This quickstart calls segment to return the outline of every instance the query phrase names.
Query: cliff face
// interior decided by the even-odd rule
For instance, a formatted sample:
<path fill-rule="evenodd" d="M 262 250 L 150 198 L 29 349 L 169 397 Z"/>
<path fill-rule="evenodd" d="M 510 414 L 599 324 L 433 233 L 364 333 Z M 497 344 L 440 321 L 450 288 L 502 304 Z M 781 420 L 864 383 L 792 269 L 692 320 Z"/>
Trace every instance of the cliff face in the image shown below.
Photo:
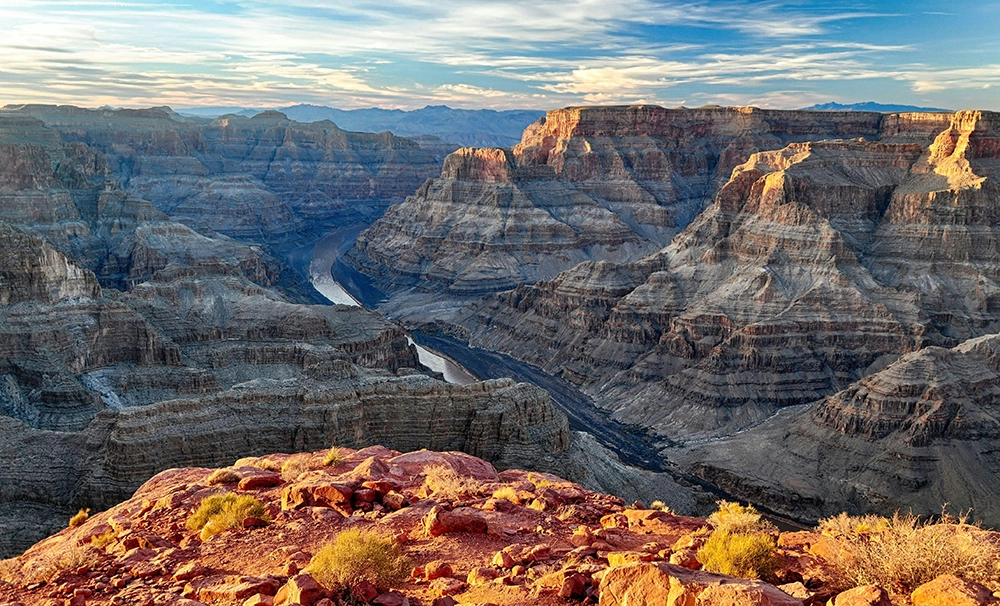
<path fill-rule="evenodd" d="M 942 128 L 939 116 L 886 117 L 879 141 L 842 140 L 791 144 L 781 150 L 757 153 L 735 169 L 710 206 L 664 249 L 631 264 L 584 263 L 554 278 L 497 295 L 469 324 L 475 345 L 509 352 L 580 384 L 622 420 L 644 424 L 662 436 L 680 443 L 729 435 L 764 422 L 784 407 L 821 401 L 810 414 L 782 412 L 765 424 L 770 433 L 753 431 L 677 455 L 693 469 L 737 495 L 772 503 L 789 514 L 811 498 L 829 507 L 820 513 L 851 506 L 879 508 L 922 506 L 933 512 L 935 499 L 976 507 L 997 482 L 996 462 L 975 443 L 996 441 L 992 378 L 964 349 L 940 349 L 998 331 L 998 223 L 999 116 L 985 112 L 958 112 Z M 819 479 L 842 472 L 852 480 L 828 492 Z M 968 488 L 956 487 L 956 479 L 973 469 L 987 475 Z M 764 462 L 777 442 L 792 453 L 780 463 Z M 791 487 L 803 477 L 790 466 L 814 469 L 801 493 Z M 908 464 L 921 448 L 933 449 L 933 462 Z M 874 457 L 882 462 L 857 473 L 851 462 Z M 910 479 L 905 490 L 893 488 L 899 477 Z M 852 453 L 831 457 L 824 448 Z M 739 444 L 739 455 L 724 453 Z"/>
<path fill-rule="evenodd" d="M 704 209 L 734 169 L 756 151 L 781 148 L 789 142 L 858 137 L 877 138 L 883 118 L 879 114 L 775 111 L 727 108 L 695 110 L 668 110 L 656 106 L 611 108 L 572 108 L 554 111 L 526 130 L 521 142 L 511 151 L 497 149 L 461 150 L 448 158 L 442 173 L 360 235 L 351 257 L 366 271 L 395 286 L 415 286 L 460 295 L 478 295 L 546 279 L 585 260 L 633 261 L 662 247 Z"/>
<path fill-rule="evenodd" d="M 104 155 L 110 172 L 124 184 L 128 192 L 145 199 L 181 223 L 235 237 L 277 242 L 296 239 L 304 229 L 316 231 L 377 216 L 392 202 L 399 201 L 439 170 L 442 154 L 455 149 L 430 140 L 423 144 L 387 133 L 354 133 L 343 131 L 329 121 L 305 124 L 291 121 L 279 112 L 266 112 L 252 118 L 228 115 L 213 121 L 182 118 L 165 107 L 142 110 L 85 110 L 73 107 L 21 106 L 10 108 L 14 114 L 35 116 L 60 133 L 65 141 L 84 144 Z"/>

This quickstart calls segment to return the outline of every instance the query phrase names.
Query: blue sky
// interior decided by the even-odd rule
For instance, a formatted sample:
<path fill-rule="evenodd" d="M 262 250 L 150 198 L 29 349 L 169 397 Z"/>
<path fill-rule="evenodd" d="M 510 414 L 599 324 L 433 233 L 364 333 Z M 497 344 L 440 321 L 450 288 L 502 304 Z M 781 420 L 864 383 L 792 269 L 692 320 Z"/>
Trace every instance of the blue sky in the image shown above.
<path fill-rule="evenodd" d="M 1000 1 L 930 1 L 566 0 L 493 1 L 489 0 L 295 0 L 253 2 L 242 0 L 124 0 L 120 2 L 53 0 L 0 0 L 0 104 L 33 102 L 128 106 L 225 106 L 268 107 L 312 103 L 348 108 L 380 106 L 409 109 L 435 103 L 468 108 L 551 108 L 579 104 L 646 102 L 669 106 L 715 104 L 794 108 L 827 101 L 872 101 L 954 108 L 1000 109 Z"/>

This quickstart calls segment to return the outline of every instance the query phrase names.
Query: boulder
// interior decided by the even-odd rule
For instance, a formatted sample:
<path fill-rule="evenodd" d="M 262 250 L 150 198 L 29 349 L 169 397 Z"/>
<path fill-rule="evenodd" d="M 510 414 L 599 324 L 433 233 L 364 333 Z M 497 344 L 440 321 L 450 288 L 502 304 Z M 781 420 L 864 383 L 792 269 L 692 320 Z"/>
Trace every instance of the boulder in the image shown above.
<path fill-rule="evenodd" d="M 838 594 L 834 601 L 834 606 L 893 606 L 886 591 L 880 587 L 871 585 L 854 588 Z"/>
<path fill-rule="evenodd" d="M 983 606 L 1000 603 L 989 589 L 977 583 L 958 578 L 950 574 L 940 576 L 933 580 L 916 588 L 912 593 L 911 598 L 913 606 Z"/>

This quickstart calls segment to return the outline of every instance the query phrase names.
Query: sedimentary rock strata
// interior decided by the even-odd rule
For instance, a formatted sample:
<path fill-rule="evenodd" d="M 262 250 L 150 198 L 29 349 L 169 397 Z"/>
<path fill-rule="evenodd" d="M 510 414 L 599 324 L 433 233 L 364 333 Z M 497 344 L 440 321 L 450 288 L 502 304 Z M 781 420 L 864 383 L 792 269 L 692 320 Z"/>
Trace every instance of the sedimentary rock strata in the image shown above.
<path fill-rule="evenodd" d="M 852 504 L 883 509 L 916 504 L 933 512 L 933 501 L 982 502 L 978 486 L 993 486 L 999 468 L 977 441 L 995 442 L 995 412 L 988 387 L 977 405 L 962 406 L 940 382 L 917 373 L 934 357 L 963 340 L 997 332 L 998 236 L 996 175 L 1000 118 L 987 112 L 958 112 L 941 128 L 939 116 L 885 117 L 880 141 L 844 140 L 792 144 L 778 151 L 756 153 L 735 169 L 710 206 L 663 250 L 630 264 L 585 263 L 548 280 L 500 294 L 478 313 L 473 343 L 506 351 L 579 383 L 621 419 L 644 424 L 666 438 L 680 442 L 724 435 L 762 423 L 782 407 L 810 403 L 840 392 L 808 414 L 782 413 L 769 423 L 771 440 L 796 419 L 792 438 L 777 440 L 795 453 L 781 461 L 810 468 L 809 477 L 822 478 L 853 467 L 852 460 L 878 458 L 863 480 L 847 481 L 828 496 L 817 479 L 799 493 L 792 489 L 804 475 L 767 460 L 774 446 L 752 431 L 742 444 L 752 450 L 730 460 L 724 443 L 712 443 L 683 460 L 719 468 L 701 475 L 747 498 L 763 498 L 769 487 L 783 486 L 775 500 L 785 512 L 808 501 L 820 511 Z M 920 379 L 910 387 L 927 399 L 921 403 L 874 397 L 868 381 L 884 381 L 881 370 Z M 955 445 L 955 455 L 927 454 L 935 461 L 909 465 L 911 448 L 931 447 L 937 437 Z M 968 488 L 956 488 L 954 482 L 972 469 L 985 473 Z M 805 445 L 817 443 L 852 456 L 841 457 Z M 955 376 L 980 385 L 957 366 Z M 946 498 L 941 485 L 956 489 Z M 827 434 L 840 427 L 840 437 Z"/>
<path fill-rule="evenodd" d="M 305 230 L 316 231 L 377 216 L 391 203 L 402 199 L 439 170 L 442 154 L 455 149 L 428 141 L 423 144 L 387 133 L 352 133 L 340 129 L 330 121 L 305 124 L 292 121 L 279 112 L 265 112 L 252 118 L 229 115 L 213 121 L 181 117 L 167 108 L 116 111 L 33 105 L 8 107 L 6 113 L 38 117 L 70 143 L 82 143 L 106 157 L 108 171 L 120 180 L 128 192 L 152 202 L 159 209 L 186 225 L 236 237 L 276 242 L 294 240 Z"/>
<path fill-rule="evenodd" d="M 882 118 L 879 114 L 774 111 L 728 108 L 676 110 L 644 106 L 611 108 L 572 108 L 554 111 L 526 130 L 521 142 L 512 149 L 462 149 L 448 158 L 439 178 L 431 181 L 360 235 L 352 257 L 365 271 L 380 276 L 388 284 L 446 291 L 454 295 L 478 295 L 548 278 L 585 260 L 630 261 L 662 247 L 708 205 L 716 189 L 727 180 L 733 168 L 757 151 L 779 148 L 790 142 L 831 138 L 878 137 Z"/>

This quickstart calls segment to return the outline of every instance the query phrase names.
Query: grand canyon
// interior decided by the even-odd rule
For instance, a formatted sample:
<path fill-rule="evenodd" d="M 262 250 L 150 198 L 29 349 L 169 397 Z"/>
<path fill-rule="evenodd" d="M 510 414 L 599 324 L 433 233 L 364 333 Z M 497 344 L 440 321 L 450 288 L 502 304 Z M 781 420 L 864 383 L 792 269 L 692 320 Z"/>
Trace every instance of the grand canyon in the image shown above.
<path fill-rule="evenodd" d="M 374 486 L 380 516 L 389 512 L 385 482 L 414 505 L 393 514 L 414 538 L 431 508 L 489 510 L 487 536 L 535 515 L 562 526 L 522 540 L 590 559 L 538 559 L 531 577 L 507 577 L 490 562 L 508 530 L 447 549 L 438 540 L 407 546 L 421 560 L 482 558 L 483 576 L 442 591 L 419 583 L 406 591 L 415 604 L 452 599 L 528 603 L 577 599 L 632 604 L 612 587 L 620 566 L 705 588 L 721 581 L 690 576 L 719 498 L 750 502 L 782 524 L 806 528 L 838 514 L 939 514 L 943 505 L 993 527 L 1000 525 L 997 395 L 1000 384 L 1000 320 L 995 171 L 1000 169 L 1000 115 L 982 111 L 895 114 L 742 108 L 578 107 L 549 111 L 511 148 L 460 148 L 438 138 L 345 132 L 330 121 L 300 123 L 276 111 L 196 119 L 165 108 L 119 110 L 27 105 L 0 110 L 2 277 L 2 544 L 7 560 L 4 596 L 110 603 L 240 604 L 253 594 L 273 595 L 305 562 L 262 576 L 240 531 L 204 542 L 185 536 L 172 517 L 216 490 L 196 470 L 271 455 L 275 466 L 331 445 L 356 454 L 349 481 L 303 468 L 301 477 L 236 465 L 241 492 L 264 488 L 280 496 L 264 546 L 312 553 L 315 541 L 292 548 L 288 533 L 371 512 L 373 500 L 354 502 L 357 512 L 311 502 L 322 485 Z M 837 594 L 830 554 L 808 546 L 825 535 L 784 532 L 781 580 L 807 584 L 797 598 L 760 584 L 738 585 L 765 604 L 818 603 Z M 416 450 L 465 452 L 486 461 L 430 453 L 467 478 L 454 495 L 419 487 L 428 470 L 397 465 Z M 44 579 L 29 571 L 107 531 L 117 537 L 88 563 Z M 37 544 L 79 510 L 92 512 L 91 520 Z M 571 533 L 609 532 L 623 524 L 595 550 Z M 527 493 L 502 503 L 488 496 L 506 482 Z M 658 536 L 657 550 L 641 549 L 628 532 Z M 468 380 L 448 382 L 439 363 L 462 370 Z M 818 558 L 805 575 L 794 558 Z M 669 516 L 643 508 L 655 500 Z"/>
<path fill-rule="evenodd" d="M 255 0 L 84 2 L 30 0 L 0 6 L 0 606 L 1000 606 L 1000 54 L 997 3 L 848 0 L 406 0 Z"/>

